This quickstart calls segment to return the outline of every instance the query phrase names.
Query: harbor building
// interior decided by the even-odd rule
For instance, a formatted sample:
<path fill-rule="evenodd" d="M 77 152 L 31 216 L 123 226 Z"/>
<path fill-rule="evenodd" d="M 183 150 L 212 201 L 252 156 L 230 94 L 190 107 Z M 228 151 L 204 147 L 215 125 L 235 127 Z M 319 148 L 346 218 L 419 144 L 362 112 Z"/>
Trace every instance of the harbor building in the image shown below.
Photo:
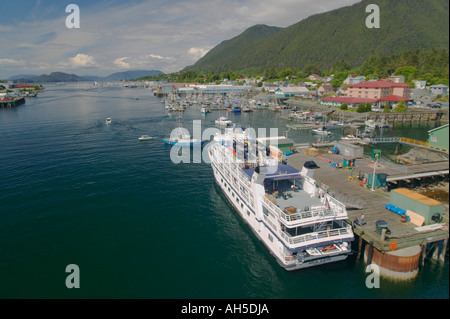
<path fill-rule="evenodd" d="M 280 99 L 285 99 L 297 96 L 305 96 L 310 92 L 306 87 L 302 86 L 295 86 L 291 87 L 281 87 L 277 88 L 275 92 L 275 96 Z"/>
<path fill-rule="evenodd" d="M 429 136 L 428 141 L 428 145 L 436 148 L 445 150 L 449 151 L 449 124 L 448 124 L 441 126 L 432 130 L 428 131 Z"/>
<path fill-rule="evenodd" d="M 391 191 L 390 194 L 390 199 L 389 204 L 395 206 L 407 212 L 405 214 L 415 216 L 413 215 L 417 214 L 423 217 L 421 224 L 416 226 L 422 226 L 423 222 L 426 225 L 440 222 L 443 211 L 443 203 L 418 193 L 405 188 L 399 188 Z"/>

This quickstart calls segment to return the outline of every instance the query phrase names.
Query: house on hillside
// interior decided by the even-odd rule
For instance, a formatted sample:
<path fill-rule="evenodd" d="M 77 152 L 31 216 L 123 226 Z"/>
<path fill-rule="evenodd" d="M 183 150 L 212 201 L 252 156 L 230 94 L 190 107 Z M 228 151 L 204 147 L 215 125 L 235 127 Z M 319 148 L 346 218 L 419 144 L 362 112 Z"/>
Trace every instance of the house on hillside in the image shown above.
<path fill-rule="evenodd" d="M 392 75 L 389 77 L 389 81 L 396 83 L 404 83 L 405 81 L 405 77 L 402 75 Z"/>
<path fill-rule="evenodd" d="M 322 77 L 320 75 L 316 74 L 312 74 L 308 76 L 308 79 L 314 81 L 321 81 L 322 79 Z"/>
<path fill-rule="evenodd" d="M 432 94 L 437 95 L 447 95 L 448 93 L 448 86 L 446 86 L 442 84 L 436 84 L 438 85 L 433 85 L 429 87 Z"/>
<path fill-rule="evenodd" d="M 426 81 L 424 81 L 416 80 L 415 82 L 414 80 L 414 85 L 416 89 L 425 89 L 426 87 Z"/>
<path fill-rule="evenodd" d="M 352 85 L 360 83 L 365 81 L 365 77 L 360 75 L 354 74 L 349 74 L 345 80 L 344 79 L 343 84 L 350 85 Z"/>
<path fill-rule="evenodd" d="M 327 83 L 324 83 L 319 87 L 318 92 L 320 96 L 324 96 L 329 95 L 335 93 L 335 89 L 334 88 L 331 84 Z"/>

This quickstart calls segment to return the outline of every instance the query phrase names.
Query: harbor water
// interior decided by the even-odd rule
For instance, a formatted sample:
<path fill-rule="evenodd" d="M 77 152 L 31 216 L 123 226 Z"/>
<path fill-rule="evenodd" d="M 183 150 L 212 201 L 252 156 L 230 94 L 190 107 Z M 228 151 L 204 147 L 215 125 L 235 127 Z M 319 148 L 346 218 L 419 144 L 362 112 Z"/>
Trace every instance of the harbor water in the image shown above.
<path fill-rule="evenodd" d="M 293 272 L 285 271 L 235 212 L 215 184 L 211 166 L 206 162 L 173 164 L 170 157 L 170 149 L 162 142 L 177 125 L 177 117 L 181 116 L 182 125 L 191 132 L 193 120 L 201 120 L 203 128 L 214 127 L 214 120 L 221 116 L 226 116 L 245 127 L 262 128 L 278 128 L 279 135 L 285 135 L 287 121 L 277 113 L 267 110 L 238 114 L 228 114 L 223 110 L 201 115 L 199 106 L 188 107 L 186 112 L 168 115 L 160 99 L 146 88 L 95 87 L 90 82 L 60 86 L 49 84 L 37 98 L 27 98 L 26 104 L 15 108 L 0 108 L 0 298 L 124 298 L 179 299 L 312 299 L 359 299 L 400 298 L 449 299 L 448 257 L 444 265 L 428 260 L 415 279 L 403 283 L 381 278 L 380 287 L 371 289 L 366 286 L 366 265 L 353 254 L 345 261 Z M 417 124 L 407 124 L 383 131 L 386 136 L 405 136 L 425 140 L 428 127 L 423 125 L 418 129 Z M 68 289 L 66 266 L 76 264 L 80 272 L 80 289 Z M 315 141 L 319 138 L 308 131 L 288 131 L 288 137 L 298 143 Z M 142 143 L 137 138 L 145 134 L 155 138 Z M 339 129 L 338 135 L 353 134 Z M 107 117 L 112 119 L 111 125 L 104 124 Z"/>

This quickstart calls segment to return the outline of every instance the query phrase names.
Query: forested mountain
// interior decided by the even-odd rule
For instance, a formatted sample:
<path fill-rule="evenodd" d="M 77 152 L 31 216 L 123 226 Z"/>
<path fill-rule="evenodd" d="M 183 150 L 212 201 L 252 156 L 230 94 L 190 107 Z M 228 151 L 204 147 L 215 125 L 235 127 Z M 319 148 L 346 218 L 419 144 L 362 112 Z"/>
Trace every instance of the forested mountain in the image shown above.
<path fill-rule="evenodd" d="M 214 48 L 192 66 L 186 68 L 186 70 L 213 72 L 234 71 L 254 71 L 259 72 L 269 69 L 281 70 L 287 68 L 299 70 L 304 69 L 308 64 L 319 65 L 321 69 L 331 68 L 337 61 L 345 61 L 352 67 L 359 66 L 372 56 L 380 56 L 415 50 L 448 49 L 449 45 L 449 0 L 364 0 L 356 4 L 324 13 L 311 16 L 293 25 L 282 29 L 260 25 L 252 27 L 233 39 L 223 42 Z M 371 14 L 366 12 L 366 7 L 370 4 L 377 4 L 380 10 L 380 28 L 366 28 L 366 18 Z"/>

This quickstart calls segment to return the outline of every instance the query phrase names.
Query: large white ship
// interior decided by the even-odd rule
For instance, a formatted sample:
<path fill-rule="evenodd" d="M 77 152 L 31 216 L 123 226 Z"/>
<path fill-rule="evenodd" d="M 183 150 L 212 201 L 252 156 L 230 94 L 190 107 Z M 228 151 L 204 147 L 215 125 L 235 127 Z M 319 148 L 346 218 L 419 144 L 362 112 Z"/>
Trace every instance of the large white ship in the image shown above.
<path fill-rule="evenodd" d="M 209 154 L 216 181 L 231 204 L 276 259 L 281 266 L 290 271 L 346 259 L 351 252 L 350 242 L 354 240 L 352 228 L 346 221 L 348 217 L 345 206 L 337 200 L 318 188 L 313 177 L 314 169 L 306 167 L 299 171 L 291 166 L 282 164 L 278 153 L 260 144 L 244 131 L 226 129 L 224 134 L 216 135 L 213 144 L 209 146 Z"/>

